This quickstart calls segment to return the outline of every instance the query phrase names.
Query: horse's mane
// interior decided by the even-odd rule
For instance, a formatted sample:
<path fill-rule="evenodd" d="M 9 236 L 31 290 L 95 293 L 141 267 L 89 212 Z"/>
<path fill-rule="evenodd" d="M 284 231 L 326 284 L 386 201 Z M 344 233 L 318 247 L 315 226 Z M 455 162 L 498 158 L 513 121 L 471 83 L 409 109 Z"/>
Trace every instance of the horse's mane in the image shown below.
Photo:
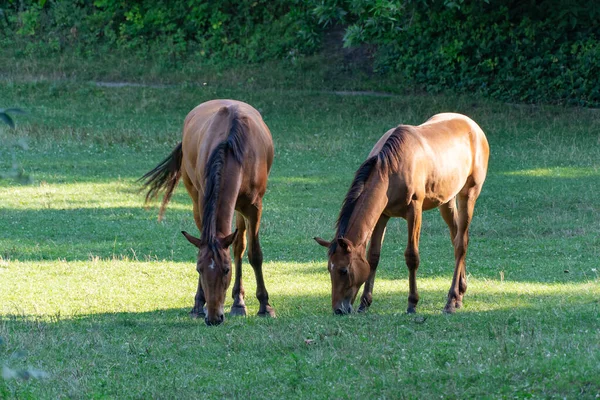
<path fill-rule="evenodd" d="M 342 238 L 345 236 L 351 216 L 358 200 L 364 192 L 365 184 L 368 179 L 374 170 L 378 169 L 380 173 L 387 174 L 398 169 L 400 159 L 401 147 L 405 140 L 410 127 L 400 124 L 393 132 L 386 141 L 379 152 L 362 163 L 356 172 L 355 176 L 348 192 L 343 202 L 339 216 L 336 223 L 336 238 Z M 330 255 L 335 252 L 337 245 L 337 241 L 333 240 L 329 250 Z"/>
<path fill-rule="evenodd" d="M 209 246 L 215 256 L 219 254 L 217 250 L 216 231 L 216 223 L 219 193 L 221 188 L 223 167 L 228 154 L 232 155 L 231 160 L 241 165 L 244 152 L 244 147 L 246 138 L 244 134 L 248 128 L 246 119 L 239 116 L 237 106 L 225 108 L 222 108 L 218 113 L 228 113 L 230 116 L 230 128 L 227 137 L 213 149 L 209 157 L 205 171 L 205 189 L 203 205 L 202 224 L 201 240 Z"/>
<path fill-rule="evenodd" d="M 388 173 L 397 171 L 399 167 L 402 145 L 405 143 L 407 135 L 410 131 L 410 127 L 405 125 L 401 125 L 396 127 L 392 134 L 388 138 L 377 155 L 380 162 L 379 164 L 383 173 Z"/>
<path fill-rule="evenodd" d="M 376 165 L 378 158 L 376 155 L 367 159 L 359 168 L 356 173 L 350 188 L 343 202 L 339 216 L 336 223 L 337 233 L 336 237 L 339 238 L 344 237 L 348 226 L 349 220 L 357 201 L 364 190 L 364 186 Z"/>

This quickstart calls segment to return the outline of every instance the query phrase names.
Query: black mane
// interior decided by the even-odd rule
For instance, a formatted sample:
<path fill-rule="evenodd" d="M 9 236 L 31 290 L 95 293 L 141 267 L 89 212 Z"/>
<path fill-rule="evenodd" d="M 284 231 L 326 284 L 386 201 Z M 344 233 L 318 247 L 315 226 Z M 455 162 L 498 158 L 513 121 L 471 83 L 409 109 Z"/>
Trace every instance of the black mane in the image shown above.
<path fill-rule="evenodd" d="M 380 162 L 382 171 L 386 173 L 397 171 L 399 166 L 402 146 L 405 142 L 410 128 L 404 125 L 399 125 L 388 138 L 382 147 L 381 151 L 379 152 L 377 156 Z"/>
<path fill-rule="evenodd" d="M 205 171 L 205 189 L 203 205 L 202 224 L 201 240 L 208 245 L 214 254 L 218 256 L 216 237 L 216 221 L 217 215 L 218 199 L 222 181 L 222 171 L 228 154 L 233 155 L 230 159 L 241 165 L 244 153 L 245 136 L 244 133 L 247 129 L 247 121 L 238 115 L 237 107 L 222 108 L 218 113 L 227 112 L 231 115 L 229 132 L 227 138 L 216 146 L 209 157 Z"/>
<path fill-rule="evenodd" d="M 376 165 L 378 158 L 376 155 L 367 159 L 359 168 L 356 173 L 350 188 L 343 202 L 342 206 L 336 225 L 338 238 L 344 237 L 347 229 L 349 220 L 357 201 L 364 190 L 364 185 L 371 174 Z"/>
<path fill-rule="evenodd" d="M 336 238 L 342 238 L 345 236 L 349 221 L 358 200 L 364 191 L 365 183 L 371 175 L 374 170 L 379 169 L 380 172 L 386 174 L 397 169 L 399 164 L 401 148 L 406 139 L 406 135 L 410 128 L 400 124 L 387 139 L 379 153 L 367 159 L 358 169 L 348 192 L 343 202 L 339 216 L 336 223 Z M 334 240 L 331 245 L 329 251 L 330 256 L 335 252 L 338 241 Z"/>

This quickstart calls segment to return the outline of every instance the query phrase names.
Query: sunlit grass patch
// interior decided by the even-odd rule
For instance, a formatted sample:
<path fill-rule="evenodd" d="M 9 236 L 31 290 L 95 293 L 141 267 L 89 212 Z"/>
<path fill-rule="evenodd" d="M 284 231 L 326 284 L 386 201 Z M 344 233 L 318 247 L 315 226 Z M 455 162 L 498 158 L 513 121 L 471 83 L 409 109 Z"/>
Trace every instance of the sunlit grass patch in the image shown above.
<path fill-rule="evenodd" d="M 270 185 L 277 184 L 308 184 L 312 185 L 321 184 L 326 184 L 330 180 L 322 177 L 314 177 L 292 176 L 276 176 L 270 178 L 269 181 Z"/>
<path fill-rule="evenodd" d="M 26 186 L 20 186 L 0 187 L 0 195 L 3 199 L 2 207 L 23 210 L 53 209 L 58 210 L 105 208 L 140 208 L 144 207 L 144 195 L 141 191 L 141 184 L 130 180 L 116 180 L 112 182 L 87 182 L 65 183 L 53 183 L 41 182 L 37 184 Z M 191 209 L 191 201 L 188 200 L 189 206 L 184 202 L 174 201 L 169 205 L 169 209 L 180 210 Z M 175 196 L 176 200 L 187 200 L 185 196 Z M 160 201 L 156 201 L 149 206 L 156 207 Z M 182 189 L 179 194 L 184 194 L 186 190 Z"/>
<path fill-rule="evenodd" d="M 574 178 L 595 177 L 600 176 L 600 169 L 597 165 L 593 167 L 565 167 L 543 168 L 515 171 L 506 172 L 506 176 L 517 176 L 538 177 L 561 178 Z"/>
<path fill-rule="evenodd" d="M 70 261 L 62 260 L 37 262 L 1 260 L 0 277 L 5 282 L 0 297 L 0 314 L 33 317 L 44 317 L 60 315 L 64 318 L 95 314 L 125 312 L 149 312 L 165 309 L 186 309 L 192 305 L 198 278 L 194 262 L 150 261 L 139 261 L 129 257 L 102 258 L 91 255 L 88 261 Z M 568 304 L 573 305 L 600 298 L 600 285 L 597 278 L 592 280 L 574 283 L 544 283 L 505 281 L 471 278 L 465 300 L 465 307 L 461 312 L 476 313 L 514 309 L 555 307 Z M 281 317 L 296 318 L 302 315 L 331 314 L 329 273 L 317 263 L 267 262 L 264 266 L 266 281 L 273 305 L 278 309 Z M 407 279 L 380 278 L 376 279 L 372 312 L 378 314 L 401 313 L 405 310 L 408 291 Z M 418 285 L 421 296 L 419 311 L 424 314 L 438 314 L 442 310 L 451 280 L 449 276 L 441 277 L 418 278 Z M 246 261 L 243 273 L 248 307 L 254 314 L 259 307 L 254 294 L 256 284 L 251 266 Z M 226 306 L 230 307 L 232 302 L 228 295 Z"/>
<path fill-rule="evenodd" d="M 60 315 L 64 317 L 101 313 L 154 311 L 167 308 L 177 308 L 189 305 L 197 274 L 194 263 L 153 262 L 133 262 L 125 260 L 102 260 L 91 256 L 89 261 L 68 262 L 63 260 L 44 262 L 28 262 L 10 261 L 0 270 L 0 274 L 6 283 L 0 302 L 0 313 L 30 316 L 47 316 Z"/>

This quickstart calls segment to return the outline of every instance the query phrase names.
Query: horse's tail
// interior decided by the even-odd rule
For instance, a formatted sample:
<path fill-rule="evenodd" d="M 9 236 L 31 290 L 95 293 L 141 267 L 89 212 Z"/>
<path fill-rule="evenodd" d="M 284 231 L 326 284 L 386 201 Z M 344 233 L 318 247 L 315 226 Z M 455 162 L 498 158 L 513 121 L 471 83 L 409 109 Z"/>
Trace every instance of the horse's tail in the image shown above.
<path fill-rule="evenodd" d="M 149 188 L 145 198 L 145 204 L 157 196 L 161 191 L 166 190 L 159 213 L 158 220 L 161 221 L 165 211 L 166 207 L 169 202 L 181 176 L 182 152 L 182 143 L 180 142 L 173 150 L 170 155 L 161 162 L 153 169 L 140 178 L 138 181 L 143 181 L 143 189 Z"/>

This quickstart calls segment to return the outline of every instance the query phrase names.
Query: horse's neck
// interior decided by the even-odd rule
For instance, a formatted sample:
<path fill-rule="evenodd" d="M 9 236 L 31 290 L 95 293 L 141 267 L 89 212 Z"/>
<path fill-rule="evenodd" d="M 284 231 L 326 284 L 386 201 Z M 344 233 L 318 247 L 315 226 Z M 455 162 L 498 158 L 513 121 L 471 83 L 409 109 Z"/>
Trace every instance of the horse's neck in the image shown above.
<path fill-rule="evenodd" d="M 365 246 L 370 238 L 373 230 L 379 218 L 387 205 L 388 200 L 387 195 L 387 190 L 390 183 L 386 175 L 382 176 L 378 171 L 374 171 L 365 184 L 365 188 L 357 201 L 349 221 L 347 230 L 344 236 L 357 246 Z"/>
<path fill-rule="evenodd" d="M 216 233 L 223 235 L 230 235 L 231 229 L 236 203 L 241 185 L 242 181 L 241 168 L 229 154 L 223 167 L 222 178 L 218 199 L 216 222 Z"/>

